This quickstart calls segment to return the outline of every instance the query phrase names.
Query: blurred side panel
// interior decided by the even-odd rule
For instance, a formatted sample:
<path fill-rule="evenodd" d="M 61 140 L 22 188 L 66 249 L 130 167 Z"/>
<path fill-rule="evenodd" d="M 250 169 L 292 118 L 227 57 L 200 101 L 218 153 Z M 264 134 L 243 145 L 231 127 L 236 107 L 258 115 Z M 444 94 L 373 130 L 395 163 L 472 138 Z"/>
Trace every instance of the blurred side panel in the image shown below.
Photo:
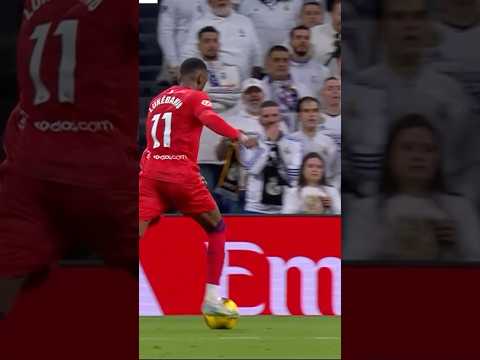
<path fill-rule="evenodd" d="M 480 266 L 480 161 L 478 143 L 480 132 L 480 65 L 480 53 L 475 46 L 480 32 L 480 1 L 379 0 L 375 1 L 349 0 L 344 2 L 342 17 L 343 79 L 342 108 L 343 122 L 342 157 L 343 251 L 344 268 L 343 287 L 343 359 L 451 358 L 468 359 L 477 357 L 480 351 L 472 345 L 470 330 L 480 313 L 469 295 Z M 441 309 L 461 308 L 468 316 L 468 321 L 448 310 L 442 314 Z M 368 326 L 369 331 L 360 331 L 363 326 Z"/>
<path fill-rule="evenodd" d="M 134 0 L 26 0 L 5 2 L 0 13 L 2 92 L 6 87 L 12 94 L 1 94 L 1 122 L 6 125 L 2 138 L 5 151 L 0 174 L 0 359 L 138 359 L 138 187 L 137 183 L 138 71 L 138 2 Z"/>

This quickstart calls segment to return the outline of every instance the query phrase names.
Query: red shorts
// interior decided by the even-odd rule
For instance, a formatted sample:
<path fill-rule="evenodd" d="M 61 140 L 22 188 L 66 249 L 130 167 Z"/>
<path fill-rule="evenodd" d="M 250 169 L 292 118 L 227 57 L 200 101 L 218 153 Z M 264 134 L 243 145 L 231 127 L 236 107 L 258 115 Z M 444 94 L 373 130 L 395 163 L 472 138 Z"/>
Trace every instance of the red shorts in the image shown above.
<path fill-rule="evenodd" d="M 139 178 L 139 218 L 144 221 L 149 221 L 160 216 L 170 209 L 175 209 L 186 215 L 197 214 L 213 211 L 217 206 L 211 194 L 199 175 L 198 180 L 193 183 L 178 183 L 166 182 L 143 177 Z"/>
<path fill-rule="evenodd" d="M 99 188 L 90 188 L 35 179 L 6 171 L 2 177 L 0 192 L 0 276 L 21 276 L 44 268 L 61 259 L 72 246 L 80 244 L 85 245 L 104 259 L 107 264 L 122 266 L 128 266 L 138 261 L 138 224 L 137 195 L 135 191 L 124 191 Z"/>

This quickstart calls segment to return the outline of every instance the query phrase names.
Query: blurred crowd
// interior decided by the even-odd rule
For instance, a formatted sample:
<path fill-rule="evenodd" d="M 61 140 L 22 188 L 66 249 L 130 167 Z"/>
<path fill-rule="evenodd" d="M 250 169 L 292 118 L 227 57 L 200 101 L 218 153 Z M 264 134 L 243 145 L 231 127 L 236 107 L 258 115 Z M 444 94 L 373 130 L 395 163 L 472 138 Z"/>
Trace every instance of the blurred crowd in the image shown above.
<path fill-rule="evenodd" d="M 340 214 L 341 208 L 341 36 L 341 2 L 336 0 L 162 0 L 158 6 L 141 9 L 140 32 L 141 87 L 140 92 L 140 148 L 145 144 L 144 125 L 149 100 L 161 90 L 176 83 L 179 64 L 188 57 L 202 58 L 208 66 L 209 78 L 205 91 L 209 94 L 215 110 L 233 126 L 242 130 L 251 136 L 254 146 L 248 149 L 230 142 L 206 128 L 202 132 L 198 162 L 202 174 L 224 213 L 297 214 Z"/>

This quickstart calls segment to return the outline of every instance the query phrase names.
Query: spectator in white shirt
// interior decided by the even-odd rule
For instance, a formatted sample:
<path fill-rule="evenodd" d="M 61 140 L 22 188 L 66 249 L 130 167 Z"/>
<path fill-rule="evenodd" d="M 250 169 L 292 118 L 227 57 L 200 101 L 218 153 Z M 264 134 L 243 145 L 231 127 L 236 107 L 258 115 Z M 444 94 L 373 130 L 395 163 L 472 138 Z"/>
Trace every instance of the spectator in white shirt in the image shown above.
<path fill-rule="evenodd" d="M 337 146 L 339 154 L 341 150 L 341 80 L 336 77 L 328 77 L 325 81 L 320 94 L 322 106 L 321 114 L 323 121 L 320 126 L 320 131 L 333 139 Z"/>
<path fill-rule="evenodd" d="M 299 101 L 298 108 L 298 117 L 300 124 L 300 130 L 292 134 L 291 137 L 301 142 L 303 155 L 312 152 L 318 153 L 325 161 L 326 174 L 327 184 L 335 186 L 338 190 L 340 187 L 340 160 L 338 154 L 337 147 L 333 140 L 328 136 L 323 134 L 319 131 L 320 115 L 320 104 L 317 98 L 310 97 L 304 97 Z"/>
<path fill-rule="evenodd" d="M 316 151 L 305 155 L 302 162 L 298 184 L 296 187 L 287 188 L 284 193 L 282 213 L 289 214 L 297 214 L 301 213 L 310 214 L 340 214 L 341 210 L 341 201 L 339 193 L 334 187 L 326 185 L 325 178 L 325 163 L 321 156 Z"/>
<path fill-rule="evenodd" d="M 218 112 L 224 112 L 232 108 L 237 103 L 240 98 L 240 87 L 241 83 L 240 76 L 240 71 L 236 65 L 232 65 L 224 61 L 220 55 L 220 50 L 219 33 L 213 26 L 208 26 L 201 29 L 198 34 L 198 45 L 202 60 L 206 63 L 209 77 L 204 90 L 208 93 L 213 105 L 214 110 Z"/>
<path fill-rule="evenodd" d="M 291 51 L 290 64 L 290 72 L 293 78 L 296 82 L 304 84 L 309 90 L 309 95 L 314 97 L 318 96 L 326 78 L 330 76 L 330 73 L 327 67 L 322 64 L 316 59 L 313 58 L 313 49 L 310 40 L 310 29 L 303 25 L 299 25 L 291 30 L 290 35 L 290 44 Z"/>
<path fill-rule="evenodd" d="M 315 51 L 315 56 L 322 64 L 326 64 L 328 62 L 335 50 L 335 41 L 340 40 L 341 32 L 341 0 L 334 0 L 331 15 L 332 21 L 312 28 L 312 41 Z"/>
<path fill-rule="evenodd" d="M 223 138 L 217 146 L 216 151 L 219 160 L 225 162 L 220 177 L 219 186 L 215 189 L 215 193 L 222 196 L 220 204 L 224 213 L 242 213 L 245 205 L 245 192 L 247 173 L 244 167 L 239 164 L 238 147 L 238 142 L 232 143 L 230 139 Z M 241 130 L 254 139 L 258 138 L 264 133 L 264 129 L 260 122 L 260 117 L 261 105 L 264 101 L 263 83 L 259 80 L 254 78 L 249 78 L 242 83 L 242 94 L 240 102 L 232 114 L 225 117 L 230 125 Z"/>
<path fill-rule="evenodd" d="M 263 51 L 262 56 L 274 45 L 281 44 L 288 38 L 288 30 L 296 25 L 303 1 L 304 0 L 244 0 L 239 7 L 239 13 L 243 14 L 251 19 L 256 29 L 257 33 L 262 35 L 259 37 L 261 45 Z"/>
<path fill-rule="evenodd" d="M 262 81 L 254 78 L 249 78 L 242 83 L 242 92 L 240 100 L 236 107 L 233 110 L 226 118 L 230 125 L 249 133 L 253 133 L 258 135 L 263 132 L 263 128 L 259 122 L 261 105 L 265 99 L 265 94 Z"/>
<path fill-rule="evenodd" d="M 204 90 L 209 94 L 213 107 L 217 112 L 222 113 L 230 109 L 237 103 L 240 98 L 240 74 L 237 66 L 229 64 L 223 61 L 219 51 L 219 35 L 217 30 L 213 26 L 208 26 L 201 29 L 198 34 L 198 46 L 201 58 L 206 63 L 209 77 Z M 215 149 L 221 138 L 218 134 L 208 128 L 204 128 L 201 135 L 199 148 L 198 161 L 202 174 L 206 180 L 210 189 L 214 188 L 218 181 L 223 164 L 218 158 Z"/>
<path fill-rule="evenodd" d="M 349 121 L 344 122 L 344 133 L 349 137 L 344 147 L 354 149 L 356 161 L 352 162 L 360 173 L 355 174 L 355 179 L 368 176 L 369 186 L 357 183 L 359 193 L 371 193 L 378 190 L 380 162 L 388 131 L 394 120 L 410 113 L 420 113 L 428 117 L 438 130 L 445 149 L 444 163 L 442 167 L 448 188 L 458 192 L 465 184 L 467 172 L 475 162 L 473 149 L 478 142 L 472 129 L 476 129 L 478 121 L 472 114 L 472 99 L 466 94 L 465 90 L 455 79 L 440 72 L 434 67 L 426 65 L 425 44 L 431 36 L 430 25 L 426 3 L 421 1 L 404 1 L 384 0 L 379 20 L 384 41 L 384 61 L 356 74 L 355 83 L 358 93 L 379 92 L 379 102 L 371 96 L 367 105 L 369 113 L 376 112 L 377 116 L 366 116 L 360 120 L 360 110 L 363 106 L 358 99 L 364 95 L 349 95 L 342 110 L 349 114 Z M 363 169 L 368 170 L 368 174 L 362 175 Z"/>
<path fill-rule="evenodd" d="M 298 180 L 299 170 L 302 158 L 301 143 L 287 135 L 283 134 L 280 128 L 280 110 L 278 104 L 272 101 L 266 101 L 262 104 L 260 121 L 264 129 L 264 133 L 258 138 L 256 146 L 249 148 L 240 145 L 240 161 L 246 168 L 248 173 L 245 210 L 248 212 L 273 214 L 280 213 L 282 208 L 283 194 L 287 186 L 294 186 Z"/>
<path fill-rule="evenodd" d="M 310 28 L 324 23 L 325 13 L 324 4 L 318 1 L 311 0 L 311 1 L 306 0 L 303 5 L 300 14 L 300 19 L 299 23 Z"/>
<path fill-rule="evenodd" d="M 238 66 L 240 70 L 240 76 L 242 81 L 250 76 L 253 67 L 261 67 L 263 63 L 261 46 L 256 32 L 254 26 L 249 18 L 243 15 L 236 13 L 232 8 L 232 0 L 208 0 L 211 11 L 192 23 L 189 33 L 181 51 L 181 59 L 193 57 L 199 57 L 198 44 L 198 32 L 203 28 L 207 26 L 213 26 L 220 32 L 220 55 L 222 59 L 230 64 Z"/>
<path fill-rule="evenodd" d="M 289 51 L 285 46 L 277 45 L 270 49 L 267 55 L 266 66 L 267 75 L 263 80 L 267 100 L 272 100 L 279 104 L 282 118 L 290 132 L 294 132 L 298 128 L 296 120 L 296 113 L 298 100 L 303 97 L 312 95 L 307 87 L 300 82 L 296 81 L 291 75 L 289 66 L 290 62 L 290 56 Z"/>
<path fill-rule="evenodd" d="M 163 52 L 170 80 L 176 79 L 179 65 L 180 65 L 180 49 L 185 42 L 192 22 L 201 17 L 208 11 L 207 0 L 162 0 L 159 9 L 159 13 L 157 31 L 158 42 Z"/>

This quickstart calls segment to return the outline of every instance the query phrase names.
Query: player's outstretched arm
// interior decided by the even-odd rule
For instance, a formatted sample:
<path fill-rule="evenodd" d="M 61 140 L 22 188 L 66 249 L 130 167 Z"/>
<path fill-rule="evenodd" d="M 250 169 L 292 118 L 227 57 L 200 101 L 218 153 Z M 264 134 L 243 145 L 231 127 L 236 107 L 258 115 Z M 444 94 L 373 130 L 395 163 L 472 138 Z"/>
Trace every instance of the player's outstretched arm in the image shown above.
<path fill-rule="evenodd" d="M 232 140 L 239 140 L 241 137 L 241 132 L 238 130 L 232 127 L 219 115 L 212 110 L 205 110 L 199 115 L 199 119 L 203 124 L 216 133 L 220 135 L 231 139 Z"/>
<path fill-rule="evenodd" d="M 255 140 L 251 139 L 241 131 L 230 126 L 220 115 L 216 113 L 212 110 L 209 109 L 202 111 L 198 117 L 201 122 L 210 129 L 220 135 L 228 138 L 232 140 L 237 140 L 243 145 L 247 147 L 251 147 L 256 144 Z"/>

